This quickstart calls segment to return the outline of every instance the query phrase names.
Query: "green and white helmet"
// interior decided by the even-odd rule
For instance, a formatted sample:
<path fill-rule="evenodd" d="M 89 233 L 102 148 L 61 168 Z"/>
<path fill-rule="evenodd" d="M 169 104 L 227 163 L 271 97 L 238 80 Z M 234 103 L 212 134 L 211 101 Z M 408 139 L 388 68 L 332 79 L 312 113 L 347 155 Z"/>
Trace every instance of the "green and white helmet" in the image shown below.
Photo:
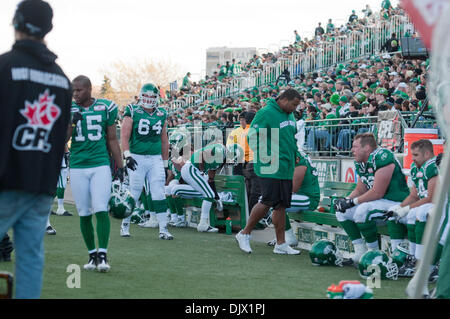
<path fill-rule="evenodd" d="M 377 250 L 368 250 L 365 254 L 361 256 L 358 266 L 360 276 L 365 279 L 366 279 L 375 272 L 375 276 L 378 273 L 381 279 L 388 279 L 397 280 L 398 276 L 398 268 L 396 263 L 385 253 L 381 251 Z"/>
<path fill-rule="evenodd" d="M 108 209 L 111 216 L 118 219 L 123 219 L 131 215 L 135 207 L 135 201 L 132 197 L 128 189 L 119 181 L 117 180 L 112 182 L 112 191 L 111 197 L 108 203 Z"/>
<path fill-rule="evenodd" d="M 145 210 L 137 207 L 136 206 L 131 215 L 130 223 L 138 224 L 144 221 L 145 221 Z"/>
<path fill-rule="evenodd" d="M 150 83 L 145 83 L 140 90 L 139 95 L 139 100 L 138 104 L 143 107 L 149 109 L 155 108 L 159 106 L 159 100 L 160 96 L 159 89 L 154 85 Z"/>
<path fill-rule="evenodd" d="M 338 251 L 334 243 L 326 239 L 322 239 L 317 241 L 313 244 L 309 253 L 310 258 L 313 265 L 325 265 L 342 266 L 343 259 L 341 252 Z"/>
<path fill-rule="evenodd" d="M 170 144 L 172 148 L 179 150 L 180 150 L 185 146 L 188 144 L 188 136 L 183 132 L 179 130 L 176 130 L 172 132 L 169 137 L 169 144 Z"/>
<path fill-rule="evenodd" d="M 244 151 L 242 147 L 238 144 L 234 143 L 233 144 L 229 144 L 227 147 L 226 152 L 227 163 L 231 163 L 235 166 L 240 163 L 244 163 Z"/>
<path fill-rule="evenodd" d="M 399 268 L 404 265 L 406 261 L 409 254 L 409 252 L 404 248 L 400 246 L 399 246 L 392 252 L 392 256 L 391 254 L 393 260 L 397 265 L 398 269 Z"/>

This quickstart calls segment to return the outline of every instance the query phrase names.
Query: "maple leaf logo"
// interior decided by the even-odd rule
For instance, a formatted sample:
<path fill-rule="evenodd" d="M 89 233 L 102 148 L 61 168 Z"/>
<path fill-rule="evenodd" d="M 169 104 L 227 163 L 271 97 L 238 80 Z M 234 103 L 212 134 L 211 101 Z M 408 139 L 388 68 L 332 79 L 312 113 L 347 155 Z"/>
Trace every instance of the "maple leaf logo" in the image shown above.
<path fill-rule="evenodd" d="M 45 126 L 46 127 L 53 125 L 53 124 L 59 116 L 61 112 L 60 108 L 54 103 L 55 95 L 50 95 L 48 88 L 43 94 L 39 94 L 39 98 L 32 103 L 25 101 L 25 108 L 19 112 L 28 120 L 29 125 Z"/>

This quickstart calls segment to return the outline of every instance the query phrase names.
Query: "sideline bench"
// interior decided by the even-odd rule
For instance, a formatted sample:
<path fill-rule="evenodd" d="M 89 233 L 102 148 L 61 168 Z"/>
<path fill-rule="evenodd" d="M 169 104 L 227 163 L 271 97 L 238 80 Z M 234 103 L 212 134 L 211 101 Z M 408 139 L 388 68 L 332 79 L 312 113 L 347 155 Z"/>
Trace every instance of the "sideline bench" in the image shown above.
<path fill-rule="evenodd" d="M 210 212 L 210 223 L 212 227 L 225 226 L 226 218 L 234 216 L 236 212 L 240 215 L 238 219 L 232 218 L 232 225 L 239 225 L 242 230 L 245 226 L 249 215 L 246 189 L 244 176 L 236 175 L 216 175 L 215 178 L 216 189 L 218 193 L 223 191 L 227 192 L 231 192 L 233 196 L 233 200 L 229 202 L 223 202 L 223 212 L 218 212 L 214 203 Z M 201 208 L 203 199 L 199 198 L 188 199 L 184 198 L 183 201 L 185 207 L 194 207 Z"/>
<path fill-rule="evenodd" d="M 336 198 L 348 196 L 356 186 L 356 183 L 350 183 L 329 181 L 325 181 L 321 189 L 321 200 L 317 209 L 323 209 L 323 212 L 317 210 L 313 211 L 308 211 L 308 210 L 289 213 L 289 218 L 301 222 L 309 222 L 321 225 L 328 225 L 334 227 L 340 227 L 340 225 L 336 218 L 333 202 Z M 388 235 L 387 228 L 385 225 L 377 225 L 378 233 L 382 235 Z"/>

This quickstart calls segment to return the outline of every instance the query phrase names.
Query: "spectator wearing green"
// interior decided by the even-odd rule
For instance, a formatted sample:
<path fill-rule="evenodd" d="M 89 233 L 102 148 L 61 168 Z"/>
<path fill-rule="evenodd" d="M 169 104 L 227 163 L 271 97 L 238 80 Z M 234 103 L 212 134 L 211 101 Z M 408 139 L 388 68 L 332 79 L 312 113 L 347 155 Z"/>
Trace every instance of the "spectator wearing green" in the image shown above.
<path fill-rule="evenodd" d="M 183 78 L 182 85 L 180 89 L 183 91 L 189 91 L 191 88 L 191 84 L 189 78 L 191 74 L 189 73 L 191 72 L 187 72 L 186 76 Z"/>
<path fill-rule="evenodd" d="M 332 19 L 329 19 L 327 24 L 326 27 L 326 33 L 333 33 L 335 28 L 334 24 L 332 23 Z"/>
<path fill-rule="evenodd" d="M 301 42 L 301 38 L 296 29 L 295 31 L 294 29 L 295 39 L 294 43 L 298 43 Z"/>

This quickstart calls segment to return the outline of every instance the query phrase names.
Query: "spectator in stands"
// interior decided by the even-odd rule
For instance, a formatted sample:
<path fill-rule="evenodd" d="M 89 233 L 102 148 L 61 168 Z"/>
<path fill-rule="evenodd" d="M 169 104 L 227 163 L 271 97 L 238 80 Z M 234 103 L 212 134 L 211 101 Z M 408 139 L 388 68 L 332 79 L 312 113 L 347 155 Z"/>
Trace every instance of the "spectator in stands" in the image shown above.
<path fill-rule="evenodd" d="M 331 34 L 334 33 L 335 29 L 335 27 L 333 23 L 332 24 L 332 19 L 330 19 L 329 18 L 328 23 L 326 27 L 326 32 L 327 34 Z"/>
<path fill-rule="evenodd" d="M 358 15 L 357 17 L 355 10 L 352 10 L 352 14 L 349 17 L 348 23 L 349 22 L 351 24 L 353 24 L 358 19 Z"/>
<path fill-rule="evenodd" d="M 315 30 L 315 35 L 316 39 L 320 39 L 325 32 L 322 26 L 321 27 L 321 23 L 319 21 L 318 25 Z"/>
<path fill-rule="evenodd" d="M 182 85 L 180 89 L 180 90 L 185 91 L 189 91 L 191 88 L 191 83 L 189 79 L 190 75 L 191 75 L 190 72 L 187 72 L 186 76 L 183 78 Z"/>
<path fill-rule="evenodd" d="M 383 51 L 385 50 L 390 53 L 393 52 L 397 52 L 399 49 L 399 40 L 397 37 L 396 33 L 392 33 L 391 38 L 387 40 L 381 48 L 380 50 Z"/>
<path fill-rule="evenodd" d="M 295 39 L 294 43 L 296 44 L 301 42 L 301 38 L 296 29 L 295 31 L 294 29 Z"/>
<path fill-rule="evenodd" d="M 365 9 L 362 10 L 362 11 L 364 14 L 365 18 L 368 18 L 373 15 L 371 14 L 373 13 L 369 5 L 370 4 L 367 4 Z"/>

